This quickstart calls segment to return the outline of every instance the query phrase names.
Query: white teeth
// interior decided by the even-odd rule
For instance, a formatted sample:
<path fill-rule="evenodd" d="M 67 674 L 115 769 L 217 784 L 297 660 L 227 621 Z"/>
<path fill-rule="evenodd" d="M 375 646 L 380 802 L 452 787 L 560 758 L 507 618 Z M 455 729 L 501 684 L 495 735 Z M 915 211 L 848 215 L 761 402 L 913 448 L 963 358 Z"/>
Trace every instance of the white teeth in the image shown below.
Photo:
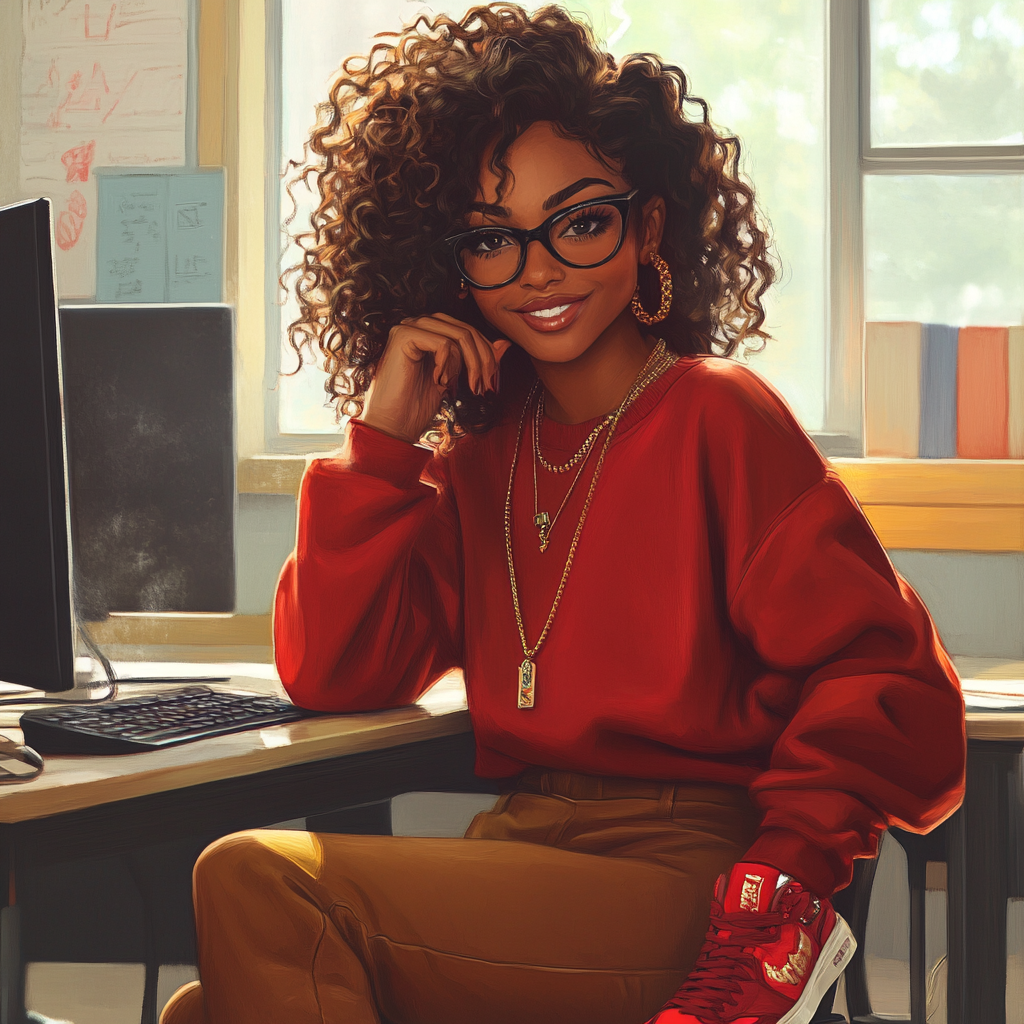
<path fill-rule="evenodd" d="M 570 304 L 565 304 L 553 308 L 530 311 L 528 315 L 530 315 L 541 318 L 552 318 L 561 315 L 569 308 Z"/>

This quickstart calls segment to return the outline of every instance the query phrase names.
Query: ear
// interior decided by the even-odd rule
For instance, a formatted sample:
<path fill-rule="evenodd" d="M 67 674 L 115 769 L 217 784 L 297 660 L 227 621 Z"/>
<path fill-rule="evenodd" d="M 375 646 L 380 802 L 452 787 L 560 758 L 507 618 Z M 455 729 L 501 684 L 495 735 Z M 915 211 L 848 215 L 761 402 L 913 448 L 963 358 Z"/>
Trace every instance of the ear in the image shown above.
<path fill-rule="evenodd" d="M 661 196 L 653 196 L 645 204 L 642 211 L 640 229 L 640 262 L 645 264 L 649 262 L 650 255 L 657 252 L 661 243 L 666 219 L 666 204 Z"/>

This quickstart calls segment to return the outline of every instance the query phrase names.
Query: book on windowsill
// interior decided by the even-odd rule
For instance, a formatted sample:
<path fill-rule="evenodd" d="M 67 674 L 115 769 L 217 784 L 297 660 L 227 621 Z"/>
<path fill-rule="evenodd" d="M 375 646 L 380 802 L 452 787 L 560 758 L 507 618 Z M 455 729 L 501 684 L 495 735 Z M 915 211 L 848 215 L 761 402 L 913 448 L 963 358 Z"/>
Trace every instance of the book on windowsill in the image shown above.
<path fill-rule="evenodd" d="M 957 375 L 958 327 L 929 323 L 922 326 L 921 371 L 921 417 L 918 455 L 922 458 L 955 458 L 957 454 Z"/>
<path fill-rule="evenodd" d="M 892 457 L 913 458 L 919 455 L 921 407 L 921 364 L 922 324 L 911 322 L 873 322 L 866 324 L 864 368 L 865 393 L 864 418 L 865 454 L 870 457 Z"/>
<path fill-rule="evenodd" d="M 1008 329 L 1003 327 L 966 326 L 959 330 L 957 361 L 957 454 L 959 458 L 980 459 L 1005 459 L 1009 457 L 1009 372 Z"/>
<path fill-rule="evenodd" d="M 1015 326 L 1008 329 L 1008 370 L 1009 376 L 1008 399 L 1008 439 L 1009 457 L 1013 459 L 1024 459 L 1024 326 Z"/>
<path fill-rule="evenodd" d="M 871 322 L 866 325 L 864 367 L 864 410 L 865 456 L 900 458 L 1024 459 L 1024 327 L 955 326 L 909 322 Z"/>

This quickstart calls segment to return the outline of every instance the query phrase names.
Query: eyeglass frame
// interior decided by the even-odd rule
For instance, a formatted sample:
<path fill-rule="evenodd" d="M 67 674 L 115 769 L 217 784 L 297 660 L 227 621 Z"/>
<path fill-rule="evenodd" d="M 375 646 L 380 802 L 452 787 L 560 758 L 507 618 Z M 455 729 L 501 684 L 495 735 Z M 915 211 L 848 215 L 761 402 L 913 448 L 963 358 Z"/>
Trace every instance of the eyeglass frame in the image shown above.
<path fill-rule="evenodd" d="M 538 240 L 550 254 L 562 264 L 574 269 L 591 269 L 607 263 L 617 255 L 624 243 L 628 227 L 629 211 L 633 200 L 640 189 L 634 188 L 630 192 L 598 197 L 579 202 L 554 212 L 539 226 L 531 230 L 497 225 L 480 225 L 444 238 L 444 242 L 451 248 L 453 260 L 460 273 L 472 287 L 478 290 L 493 290 L 507 286 L 517 280 L 524 270 L 530 242 Z M 610 254 L 597 262 L 580 264 L 571 263 L 556 251 L 549 237 L 551 225 L 575 211 L 588 208 L 599 204 L 612 205 L 618 209 L 622 220 L 619 240 Z M 487 229 L 511 235 L 519 244 L 520 254 L 518 266 L 512 276 L 499 284 L 481 285 L 475 283 L 463 269 L 455 253 L 455 248 L 460 240 Z"/>

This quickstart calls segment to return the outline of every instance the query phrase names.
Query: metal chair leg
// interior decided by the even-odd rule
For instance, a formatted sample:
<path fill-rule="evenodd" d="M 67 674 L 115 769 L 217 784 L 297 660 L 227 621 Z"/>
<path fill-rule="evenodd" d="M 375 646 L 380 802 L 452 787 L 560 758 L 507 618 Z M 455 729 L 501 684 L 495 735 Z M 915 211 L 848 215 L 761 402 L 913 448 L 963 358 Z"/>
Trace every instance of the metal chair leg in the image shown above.
<path fill-rule="evenodd" d="M 859 859 L 854 862 L 853 879 L 848 887 L 835 894 L 833 901 L 836 910 L 846 919 L 858 944 L 858 949 L 852 958 L 844 974 L 847 1006 L 851 1021 L 872 1021 L 871 1008 L 867 985 L 864 957 L 866 926 L 872 886 L 877 864 L 876 860 Z"/>

